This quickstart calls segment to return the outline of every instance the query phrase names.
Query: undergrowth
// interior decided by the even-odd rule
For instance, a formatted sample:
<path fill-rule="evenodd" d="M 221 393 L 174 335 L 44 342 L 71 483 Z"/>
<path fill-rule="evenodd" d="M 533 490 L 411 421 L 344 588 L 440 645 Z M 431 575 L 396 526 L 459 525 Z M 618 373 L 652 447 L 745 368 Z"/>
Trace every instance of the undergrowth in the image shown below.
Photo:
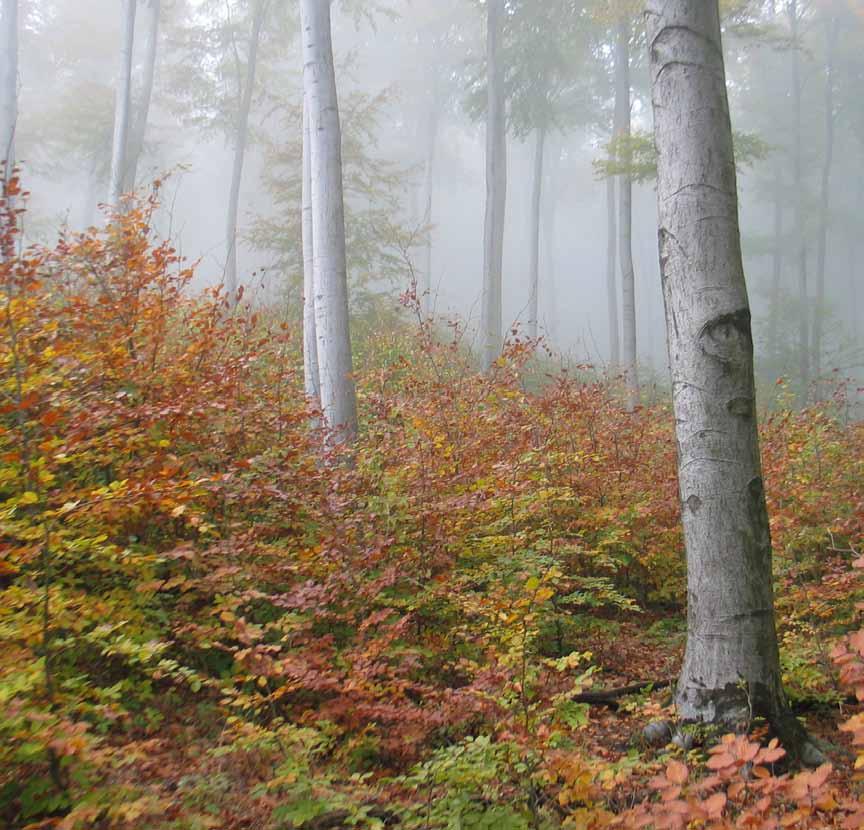
<path fill-rule="evenodd" d="M 638 740 L 641 724 L 668 711 L 664 693 L 645 694 L 613 711 L 573 700 L 588 688 L 667 680 L 681 654 L 685 581 L 670 407 L 662 404 L 624 412 L 615 385 L 586 371 L 541 375 L 533 344 L 514 342 L 486 377 L 476 372 L 459 328 L 399 317 L 355 344 L 362 436 L 351 450 L 334 448 L 318 430 L 303 394 L 298 324 L 270 310 L 229 309 L 218 292 L 191 292 L 192 270 L 150 231 L 152 199 L 88 233 L 61 238 L 54 248 L 20 251 L 14 228 L 4 236 L 0 299 L 0 825 L 11 828 L 322 828 L 326 827 L 487 828 L 862 826 L 864 819 L 849 751 L 836 748 L 834 767 L 794 774 L 782 770 L 782 749 L 753 736 L 730 736 L 709 752 L 646 748 Z M 861 589 L 856 573 L 864 532 L 864 430 L 830 402 L 802 412 L 783 406 L 763 418 L 762 437 L 774 541 L 785 682 L 793 700 L 828 719 L 833 741 L 851 733 L 854 751 L 864 752 L 864 722 L 848 695 L 864 696 L 864 634 L 859 632 Z"/>

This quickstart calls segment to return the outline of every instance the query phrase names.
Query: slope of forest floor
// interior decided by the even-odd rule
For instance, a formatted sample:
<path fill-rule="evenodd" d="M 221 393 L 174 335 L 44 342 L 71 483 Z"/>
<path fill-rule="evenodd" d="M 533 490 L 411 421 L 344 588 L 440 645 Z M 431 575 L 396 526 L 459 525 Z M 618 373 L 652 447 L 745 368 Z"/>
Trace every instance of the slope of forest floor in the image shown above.
<path fill-rule="evenodd" d="M 647 745 L 645 725 L 672 716 L 670 688 L 683 652 L 685 580 L 670 410 L 663 404 L 623 412 L 615 386 L 583 370 L 545 375 L 529 344 L 513 343 L 487 377 L 475 373 L 456 325 L 442 332 L 392 316 L 358 322 L 355 360 L 362 434 L 354 448 L 335 447 L 309 423 L 296 321 L 226 306 L 217 292 L 190 295 L 191 274 L 168 243 L 152 242 L 146 205 L 100 231 L 64 239 L 53 249 L 8 254 L 3 264 L 0 439 L 0 825 L 11 828 L 403 828 L 776 827 L 855 827 L 864 825 L 858 770 L 864 761 L 864 637 L 861 624 L 864 523 L 864 425 L 848 421 L 843 395 L 800 412 L 781 402 L 762 418 L 763 454 L 776 555 L 777 601 L 787 692 L 808 727 L 827 742 L 831 764 L 814 771 L 786 770 L 781 749 L 757 722 L 749 736 L 695 736 L 693 749 Z M 599 700 L 596 693 L 643 683 L 658 687 Z"/>

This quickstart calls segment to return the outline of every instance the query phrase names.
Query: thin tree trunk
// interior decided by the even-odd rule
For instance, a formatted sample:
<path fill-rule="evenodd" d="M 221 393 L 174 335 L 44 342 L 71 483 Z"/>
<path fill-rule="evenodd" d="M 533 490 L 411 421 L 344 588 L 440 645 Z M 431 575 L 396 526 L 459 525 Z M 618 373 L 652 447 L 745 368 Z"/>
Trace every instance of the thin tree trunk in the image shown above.
<path fill-rule="evenodd" d="M 771 358 L 776 358 L 779 353 L 779 329 L 783 259 L 784 247 L 783 230 L 782 173 L 779 164 L 775 167 L 773 247 L 769 329 L 768 338 L 768 351 Z"/>
<path fill-rule="evenodd" d="M 607 236 L 606 279 L 610 356 L 610 368 L 614 373 L 620 365 L 620 340 L 618 306 L 617 273 L 617 214 L 615 177 L 609 175 L 606 179 Z"/>
<path fill-rule="evenodd" d="M 484 229 L 484 262 L 481 323 L 482 369 L 488 371 L 500 354 L 502 346 L 502 288 L 504 228 L 506 207 L 507 167 L 505 94 L 502 68 L 500 64 L 500 43 L 504 10 L 503 0 L 487 0 L 487 75 L 488 97 L 486 133 L 486 209 Z"/>
<path fill-rule="evenodd" d="M 234 305 L 238 299 L 237 231 L 240 193 L 248 136 L 249 120 L 257 67 L 257 58 L 261 32 L 269 0 L 256 0 L 247 56 L 246 71 L 238 113 L 231 182 L 230 186 L 226 227 L 227 258 L 225 272 L 225 288 L 229 304 Z"/>
<path fill-rule="evenodd" d="M 0 142 L 0 164 L 4 164 L 3 173 L 4 182 L 10 178 L 15 164 L 15 137 L 18 113 L 18 0 L 2 0 L 2 41 L 0 57 L 0 68 L 2 72 L 0 79 Z"/>
<path fill-rule="evenodd" d="M 857 236 L 853 235 L 849 238 L 848 257 L 848 272 L 850 307 L 850 329 L 853 347 L 857 347 L 860 340 L 860 318 L 858 312 L 858 278 L 859 262 L 858 258 L 859 248 Z"/>
<path fill-rule="evenodd" d="M 679 481 L 688 571 L 688 636 L 684 663 L 676 694 L 678 713 L 684 721 L 713 723 L 736 729 L 747 728 L 754 716 L 766 716 L 794 755 L 806 747 L 807 736 L 787 707 L 782 685 L 774 614 L 771 543 L 758 440 L 751 317 L 741 254 L 736 176 L 717 0 L 649 0 L 647 15 L 655 138 L 658 155 L 657 189 L 660 254 L 678 450 Z"/>
<path fill-rule="evenodd" d="M 531 227 L 529 277 L 529 296 L 527 336 L 533 340 L 538 337 L 539 325 L 539 295 L 541 213 L 544 170 L 544 155 L 546 136 L 546 131 L 544 127 L 536 129 L 536 140 L 534 160 L 531 212 Z"/>
<path fill-rule="evenodd" d="M 799 22 L 797 0 L 791 0 L 787 6 L 793 45 L 791 52 L 792 62 L 792 86 L 794 125 L 794 145 L 793 160 L 795 195 L 795 232 L 797 240 L 798 297 L 800 306 L 798 347 L 799 351 L 799 370 L 801 389 L 801 400 L 806 402 L 810 383 L 810 358 L 808 300 L 807 249 L 804 204 L 802 125 L 802 95 L 800 73 L 800 55 Z"/>
<path fill-rule="evenodd" d="M 775 153 L 773 177 L 773 235 L 772 272 L 767 343 L 767 350 L 771 361 L 780 369 L 782 365 L 782 350 L 780 340 L 780 328 L 784 256 L 785 252 L 784 227 L 784 173 L 782 161 Z M 770 64 L 770 76 L 777 85 L 782 88 L 786 81 L 786 67 L 783 59 L 777 56 Z M 774 1 L 770 5 L 770 20 L 775 23 L 777 11 Z"/>
<path fill-rule="evenodd" d="M 423 258 L 420 270 L 421 282 L 418 288 L 422 310 L 425 316 L 431 312 L 433 287 L 432 274 L 432 231 L 434 179 L 440 103 L 437 75 L 433 82 L 425 134 L 426 148 L 424 163 L 423 201 L 423 224 L 426 235 L 423 251 Z"/>
<path fill-rule="evenodd" d="M 548 339 L 552 345 L 557 345 L 558 331 L 557 281 L 556 270 L 557 234 L 556 209 L 557 181 L 560 158 L 560 145 L 556 140 L 553 144 L 553 152 L 546 152 L 546 184 L 544 188 L 542 233 L 543 247 L 546 252 L 543 262 L 544 281 L 545 287 L 543 306 L 546 310 L 545 318 Z"/>
<path fill-rule="evenodd" d="M 332 44 L 329 0 L 301 0 L 301 23 L 303 43 L 304 87 L 309 116 L 310 162 L 314 276 L 314 298 L 321 404 L 327 426 L 332 427 L 336 441 L 352 441 L 357 433 L 356 393 L 353 380 L 349 317 L 340 124 Z"/>
<path fill-rule="evenodd" d="M 622 290 L 623 358 L 627 398 L 627 407 L 631 412 L 639 403 L 639 390 L 637 362 L 635 279 L 632 250 L 632 176 L 629 171 L 631 160 L 629 141 L 631 133 L 630 86 L 630 27 L 627 19 L 622 19 L 618 24 L 616 54 L 616 93 L 615 110 L 616 136 L 619 141 L 620 156 L 626 171 L 619 178 L 619 254 L 621 270 Z"/>
<path fill-rule="evenodd" d="M 857 230 L 850 235 L 849 248 L 849 281 L 851 316 L 851 331 L 853 344 L 857 347 L 861 343 L 862 320 L 864 312 L 859 313 L 859 305 L 860 299 L 859 294 L 858 277 L 860 270 L 858 255 L 860 248 Z M 856 216 L 861 216 L 864 209 L 864 178 L 859 177 L 857 197 Z"/>
<path fill-rule="evenodd" d="M 822 374 L 823 320 L 825 310 L 825 282 L 831 177 L 833 163 L 835 131 L 834 90 L 834 63 L 839 31 L 839 20 L 835 13 L 826 22 L 825 110 L 825 150 L 822 169 L 820 195 L 820 218 L 817 257 L 816 288 L 816 301 L 814 305 L 814 314 L 812 342 L 814 366 L 814 376 L 818 384 Z"/>
<path fill-rule="evenodd" d="M 151 106 L 155 77 L 158 48 L 161 5 L 161 0 L 147 0 L 148 19 L 146 53 L 141 98 L 135 113 L 128 154 L 128 170 L 124 180 L 128 189 L 134 189 L 137 184 L 138 165 L 143 151 Z"/>
<path fill-rule="evenodd" d="M 132 68 L 136 9 L 137 5 L 136 0 L 121 0 L 121 30 L 120 63 L 115 95 L 115 105 L 111 171 L 109 195 L 109 204 L 115 210 L 121 208 L 121 199 L 125 191 L 124 175 L 127 169 L 127 156 L 130 115 Z"/>
<path fill-rule="evenodd" d="M 320 405 L 320 381 L 317 351 L 317 338 L 315 322 L 315 300 L 313 238 L 313 219 L 311 199 L 311 142 L 308 109 L 304 95 L 303 120 L 303 170 L 302 193 L 302 244 L 304 283 L 303 307 L 304 357 L 304 374 L 306 394 L 314 405 Z"/>

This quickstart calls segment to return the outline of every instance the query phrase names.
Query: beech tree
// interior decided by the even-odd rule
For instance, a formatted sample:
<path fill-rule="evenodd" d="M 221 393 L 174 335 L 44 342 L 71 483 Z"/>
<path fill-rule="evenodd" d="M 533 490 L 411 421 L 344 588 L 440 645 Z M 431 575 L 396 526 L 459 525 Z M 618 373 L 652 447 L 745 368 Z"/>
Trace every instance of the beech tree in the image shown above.
<path fill-rule="evenodd" d="M 503 247 L 506 207 L 507 177 L 506 104 L 503 68 L 501 64 L 501 48 L 503 17 L 506 13 L 505 0 L 487 0 L 487 88 L 486 135 L 486 206 L 484 228 L 484 254 L 481 323 L 482 368 L 487 371 L 499 356 L 502 345 L 502 293 Z"/>
<path fill-rule="evenodd" d="M 510 133 L 520 141 L 532 136 L 534 145 L 530 208 L 527 322 L 526 333 L 530 339 L 537 338 L 539 331 L 541 291 L 540 281 L 541 259 L 548 259 L 541 249 L 543 206 L 549 199 L 544 187 L 546 161 L 554 162 L 554 152 L 548 152 L 549 139 L 583 122 L 590 111 L 585 57 L 588 53 L 588 35 L 582 15 L 583 0 L 522 0 L 511 4 L 507 22 L 505 59 Z"/>
<path fill-rule="evenodd" d="M 109 197 L 109 204 L 115 208 L 119 207 L 124 190 L 124 180 L 127 169 L 127 153 L 129 138 L 133 54 L 137 0 L 121 0 L 121 36 L 119 69 L 116 86 Z"/>
<path fill-rule="evenodd" d="M 234 153 L 226 223 L 226 234 L 227 256 L 225 275 L 225 288 L 230 303 L 236 303 L 238 295 L 237 256 L 237 228 L 240 192 L 248 138 L 250 114 L 256 74 L 259 45 L 262 29 L 270 0 L 256 0 L 252 20 L 246 60 L 245 76 L 242 83 L 235 135 Z"/>
<path fill-rule="evenodd" d="M 607 321 L 609 331 L 610 367 L 614 370 L 620 363 L 620 339 L 618 305 L 617 274 L 617 223 L 615 178 L 607 175 L 606 181 L 607 240 L 606 265 Z"/>
<path fill-rule="evenodd" d="M 638 403 L 639 393 L 637 359 L 635 288 L 635 277 L 632 248 L 632 175 L 629 170 L 629 143 L 631 131 L 630 48 L 631 26 L 628 18 L 622 17 L 618 23 L 616 32 L 615 73 L 615 112 L 614 137 L 623 155 L 624 170 L 619 177 L 618 200 L 618 220 L 619 254 L 622 294 L 622 330 L 623 363 L 627 393 L 627 407 L 632 410 Z"/>
<path fill-rule="evenodd" d="M 795 195 L 794 214 L 794 224 L 796 239 L 796 249 L 795 253 L 797 265 L 799 312 L 798 357 L 802 400 L 806 398 L 809 390 L 811 364 L 810 353 L 808 307 L 808 260 L 805 204 L 806 192 L 804 182 L 804 157 L 802 123 L 803 116 L 802 103 L 801 55 L 802 43 L 800 30 L 801 18 L 797 0 L 790 0 L 787 5 L 791 42 L 791 78 L 794 121 L 793 178 Z"/>
<path fill-rule="evenodd" d="M 422 121 L 424 125 L 422 138 L 425 148 L 423 163 L 423 175 L 421 213 L 422 223 L 425 229 L 425 243 L 423 247 L 420 268 L 420 281 L 417 289 L 423 311 L 428 315 L 432 307 L 433 278 L 432 273 L 432 234 L 436 152 L 442 105 L 439 79 L 436 72 L 431 79 L 426 112 Z"/>
<path fill-rule="evenodd" d="M 309 162 L 309 185 L 311 209 L 314 308 L 321 405 L 326 423 L 340 441 L 351 441 L 357 433 L 356 395 L 352 375 L 352 360 L 349 319 L 340 121 L 333 54 L 329 0 L 300 0 L 304 78 L 304 94 L 308 116 Z"/>
<path fill-rule="evenodd" d="M 317 352 L 317 337 L 315 321 L 315 298 L 312 207 L 311 198 L 311 155 L 308 108 L 304 95 L 302 134 L 302 169 L 301 219 L 303 282 L 303 329 L 304 377 L 306 394 L 315 405 L 320 404 L 320 377 Z"/>
<path fill-rule="evenodd" d="M 809 763 L 821 758 L 788 707 L 782 685 L 774 610 L 771 542 L 757 431 L 751 316 L 742 259 L 738 218 L 737 184 L 717 0 L 695 3 L 684 0 L 649 0 L 647 15 L 657 166 L 657 189 L 660 256 L 678 448 L 679 482 L 688 570 L 688 632 L 685 658 L 675 697 L 680 719 L 745 729 L 755 715 L 767 718 L 792 754 Z"/>
<path fill-rule="evenodd" d="M 124 184 L 127 189 L 136 187 L 138 167 L 144 148 L 152 101 L 156 71 L 160 30 L 161 0 L 145 0 L 146 8 L 146 22 L 147 26 L 146 43 L 140 98 L 136 103 L 132 124 L 129 146 L 127 150 L 127 167 Z"/>
<path fill-rule="evenodd" d="M 223 281 L 229 303 L 236 303 L 238 289 L 242 281 L 240 273 L 240 243 L 246 239 L 248 230 L 240 227 L 241 221 L 245 166 L 253 139 L 258 140 L 265 120 L 259 109 L 271 85 L 276 89 L 283 81 L 265 74 L 284 59 L 297 37 L 297 7 L 290 3 L 275 3 L 270 0 L 185 0 L 184 4 L 177 1 L 182 13 L 166 40 L 169 47 L 165 71 L 166 91 L 172 108 L 186 125 L 200 129 L 206 134 L 221 134 L 231 149 L 232 158 L 224 225 L 226 253 Z M 299 175 L 299 144 L 296 167 Z"/>
<path fill-rule="evenodd" d="M 18 0 L 4 0 L 0 8 L 2 32 L 2 53 L 0 53 L 0 105 L 0 163 L 5 164 L 3 176 L 8 179 L 15 162 L 15 136 L 18 112 Z"/>
<path fill-rule="evenodd" d="M 825 118 L 825 131 L 823 160 L 821 174 L 819 224 L 816 267 L 816 298 L 812 338 L 814 376 L 818 383 L 822 375 L 823 329 L 825 312 L 826 282 L 826 267 L 829 215 L 831 200 L 831 180 L 833 163 L 836 127 L 835 96 L 835 66 L 837 47 L 840 31 L 840 23 L 835 4 L 832 5 L 824 20 L 826 39 L 824 100 Z"/>

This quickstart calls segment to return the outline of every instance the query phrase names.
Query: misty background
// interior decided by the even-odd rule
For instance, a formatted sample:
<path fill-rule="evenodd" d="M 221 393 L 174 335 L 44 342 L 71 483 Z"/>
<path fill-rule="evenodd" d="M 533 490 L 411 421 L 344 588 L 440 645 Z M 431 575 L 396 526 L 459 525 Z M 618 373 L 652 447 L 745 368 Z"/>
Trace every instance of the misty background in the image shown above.
<path fill-rule="evenodd" d="M 753 146 L 738 163 L 741 228 L 762 380 L 796 376 L 800 361 L 799 321 L 823 316 L 822 374 L 862 383 L 862 206 L 864 198 L 864 16 L 857 2 L 728 2 L 724 33 L 733 127 Z M 479 323 L 486 182 L 483 112 L 484 6 L 471 0 L 394 0 L 388 3 L 336 4 L 334 34 L 345 155 L 349 269 L 357 308 L 370 298 L 397 306 L 430 241 L 431 304 L 436 315 Z M 157 227 L 196 268 L 199 288 L 223 281 L 228 248 L 225 229 L 238 106 L 249 50 L 251 3 L 234 0 L 163 0 L 154 91 L 136 185 L 145 194 L 154 179 L 162 179 Z M 514 39 L 512 55 L 529 66 L 554 49 L 563 60 L 556 70 L 563 92 L 547 136 L 541 216 L 539 329 L 550 346 L 573 363 L 608 364 L 610 335 L 606 300 L 607 186 L 597 163 L 606 158 L 612 128 L 614 27 L 600 2 L 583 4 L 578 26 L 555 42 Z M 120 24 L 118 0 L 31 0 L 22 4 L 17 156 L 30 197 L 27 238 L 44 242 L 102 221 L 99 204 L 107 200 Z M 248 301 L 281 306 L 290 317 L 301 313 L 300 198 L 302 88 L 296 4 L 272 0 L 261 36 L 238 218 L 238 273 Z M 664 319 L 657 252 L 655 192 L 650 174 L 634 184 L 633 233 L 639 362 L 644 382 L 665 377 Z M 534 135 L 513 115 L 508 137 L 508 184 L 504 263 L 504 324 L 526 324 Z M 644 34 L 636 15 L 631 44 L 632 129 L 638 137 L 652 130 Z M 133 101 L 140 92 L 147 42 L 147 16 L 138 10 Z M 432 154 L 430 222 L 424 217 L 424 172 Z M 819 241 L 825 227 L 824 297 L 818 293 Z M 799 292 L 802 249 L 808 284 L 806 302 Z"/>

